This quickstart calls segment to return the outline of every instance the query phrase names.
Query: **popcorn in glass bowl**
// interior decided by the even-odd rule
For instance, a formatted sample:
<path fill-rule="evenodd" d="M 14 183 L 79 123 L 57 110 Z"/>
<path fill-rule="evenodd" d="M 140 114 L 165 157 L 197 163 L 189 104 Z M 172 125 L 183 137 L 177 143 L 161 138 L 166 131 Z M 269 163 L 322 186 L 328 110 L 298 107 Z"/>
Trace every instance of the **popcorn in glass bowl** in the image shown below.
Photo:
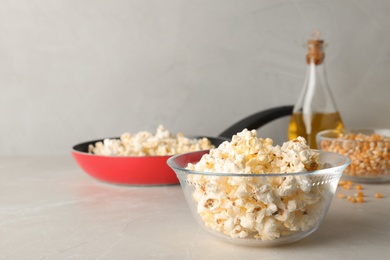
<path fill-rule="evenodd" d="M 343 171 L 349 163 L 349 159 L 345 156 L 330 152 L 311 150 L 303 137 L 286 142 L 281 146 L 274 146 L 272 140 L 259 138 L 256 131 L 245 129 L 232 137 L 232 141 L 225 141 L 216 148 L 208 151 L 193 152 L 174 156 L 167 160 L 167 164 L 176 172 L 188 204 L 196 220 L 204 229 L 222 239 L 236 243 L 243 244 L 267 246 L 293 242 L 306 237 L 317 229 L 327 212 Z"/>

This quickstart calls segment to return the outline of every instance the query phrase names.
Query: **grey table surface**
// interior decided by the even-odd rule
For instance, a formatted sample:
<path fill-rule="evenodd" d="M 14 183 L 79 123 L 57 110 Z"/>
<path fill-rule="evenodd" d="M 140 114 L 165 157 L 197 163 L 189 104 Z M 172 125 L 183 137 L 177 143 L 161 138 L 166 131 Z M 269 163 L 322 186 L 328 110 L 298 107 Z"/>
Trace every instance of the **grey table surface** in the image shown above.
<path fill-rule="evenodd" d="M 123 186 L 108 184 L 95 180 L 81 170 L 71 156 L 16 156 L 0 157 L 0 259 L 390 259 L 390 184 L 364 184 L 365 203 L 351 203 L 344 199 L 334 198 L 328 213 L 319 229 L 303 240 L 283 246 L 267 248 L 239 246 L 224 242 L 213 237 L 200 228 L 191 215 L 179 185 L 161 186 Z M 377 192 L 381 192 L 385 198 L 377 199 L 373 196 Z M 338 192 L 353 194 L 354 190 L 344 191 L 339 187 Z"/>

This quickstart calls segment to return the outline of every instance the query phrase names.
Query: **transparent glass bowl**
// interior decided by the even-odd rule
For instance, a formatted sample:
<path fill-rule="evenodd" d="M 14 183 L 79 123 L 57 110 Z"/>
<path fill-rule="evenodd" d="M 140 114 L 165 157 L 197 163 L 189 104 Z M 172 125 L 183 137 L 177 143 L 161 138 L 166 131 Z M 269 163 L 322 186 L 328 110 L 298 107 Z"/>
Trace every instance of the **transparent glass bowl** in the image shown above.
<path fill-rule="evenodd" d="M 326 151 L 334 152 L 348 156 L 351 162 L 344 172 L 343 178 L 356 182 L 369 183 L 378 183 L 390 181 L 390 129 L 353 129 L 339 130 L 333 129 L 319 132 L 316 136 L 317 142 L 319 149 Z M 373 133 L 382 136 L 376 140 L 373 140 L 373 138 L 367 139 L 358 138 L 345 140 L 341 137 L 347 134 L 355 134 L 353 135 L 363 134 L 370 137 Z M 387 137 L 386 141 L 383 137 Z"/>
<path fill-rule="evenodd" d="M 275 174 L 241 174 L 197 172 L 185 169 L 188 164 L 198 162 L 207 151 L 201 151 L 173 156 L 167 160 L 168 165 L 175 171 L 179 180 L 187 202 L 190 209 L 197 222 L 208 232 L 226 241 L 238 244 L 258 246 L 271 246 L 294 242 L 307 236 L 317 229 L 327 212 L 343 171 L 349 164 L 349 158 L 339 154 L 322 151 L 318 151 L 320 155 L 320 163 L 325 165 L 323 169 L 314 171 L 288 174 L 283 173 Z"/>

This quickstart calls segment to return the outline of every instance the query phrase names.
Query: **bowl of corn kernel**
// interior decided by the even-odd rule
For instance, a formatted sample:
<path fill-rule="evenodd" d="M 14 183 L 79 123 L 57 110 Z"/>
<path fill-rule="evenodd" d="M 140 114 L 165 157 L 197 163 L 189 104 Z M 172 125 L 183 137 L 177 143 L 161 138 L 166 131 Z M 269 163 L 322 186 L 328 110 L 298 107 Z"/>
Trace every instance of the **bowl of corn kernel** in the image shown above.
<path fill-rule="evenodd" d="M 348 156 L 351 162 L 344 172 L 344 177 L 352 181 L 366 183 L 377 183 L 390 181 L 390 129 L 350 129 L 338 130 L 332 129 L 319 132 L 316 136 L 319 149 L 326 151 L 334 152 Z"/>
<path fill-rule="evenodd" d="M 142 131 L 132 134 L 128 132 L 124 133 L 119 137 L 107 138 L 80 143 L 73 146 L 72 154 L 77 163 L 87 174 L 96 179 L 108 183 L 126 185 L 161 185 L 178 184 L 179 182 L 174 172 L 167 166 L 166 162 L 169 157 L 173 155 L 192 151 L 207 150 L 214 147 L 227 139 L 220 137 L 208 137 L 204 136 L 192 137 L 186 137 L 181 133 L 173 134 L 160 124 L 157 129 L 155 134 L 147 131 Z"/>
<path fill-rule="evenodd" d="M 273 140 L 269 138 L 264 139 L 257 136 L 256 130 L 250 130 L 245 129 L 232 137 L 231 141 L 225 141 L 217 147 L 208 151 L 192 152 L 174 156 L 168 159 L 167 163 L 177 174 L 188 205 L 196 221 L 205 230 L 219 239 L 236 244 L 255 246 L 272 246 L 290 243 L 305 238 L 317 229 L 327 213 L 342 173 L 349 163 L 348 157 L 335 153 L 310 149 L 305 139 L 301 137 L 287 142 L 282 145 L 273 145 Z"/>

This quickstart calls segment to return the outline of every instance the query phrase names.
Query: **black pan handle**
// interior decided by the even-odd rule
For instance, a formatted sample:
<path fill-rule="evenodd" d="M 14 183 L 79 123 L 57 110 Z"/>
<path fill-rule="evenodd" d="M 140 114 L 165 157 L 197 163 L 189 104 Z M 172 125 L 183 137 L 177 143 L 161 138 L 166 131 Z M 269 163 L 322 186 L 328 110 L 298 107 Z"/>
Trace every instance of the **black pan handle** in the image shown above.
<path fill-rule="evenodd" d="M 264 125 L 276 119 L 286 116 L 291 115 L 294 107 L 295 106 L 290 105 L 286 106 L 283 106 L 272 108 L 258 112 L 245 118 L 234 124 L 220 134 L 218 135 L 221 137 L 231 138 L 234 135 L 246 128 L 250 130 L 259 128 Z"/>

